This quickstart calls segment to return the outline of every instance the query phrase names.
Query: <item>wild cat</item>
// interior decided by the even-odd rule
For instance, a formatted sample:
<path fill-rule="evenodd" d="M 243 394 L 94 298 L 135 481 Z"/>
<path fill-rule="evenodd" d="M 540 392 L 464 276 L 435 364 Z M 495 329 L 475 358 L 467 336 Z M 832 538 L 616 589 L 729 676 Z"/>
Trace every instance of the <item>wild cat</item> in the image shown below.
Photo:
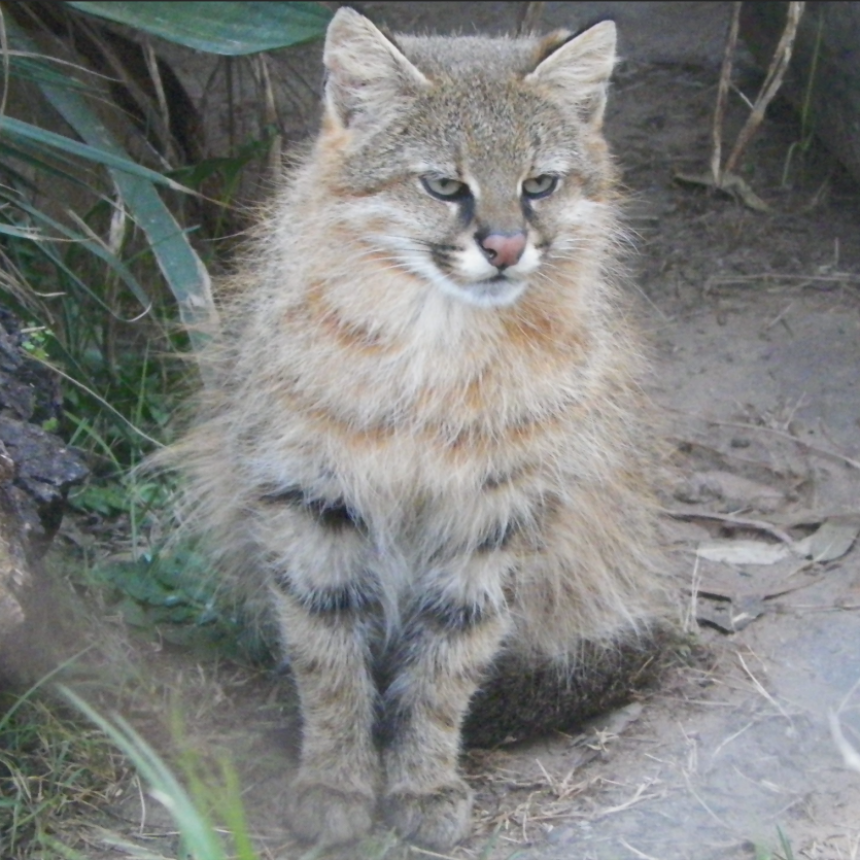
<path fill-rule="evenodd" d="M 639 385 L 641 361 L 619 305 L 616 172 L 600 129 L 615 55 L 615 26 L 605 21 L 575 37 L 566 31 L 526 38 L 388 36 L 352 9 L 340 8 L 329 27 L 323 56 L 327 74 L 321 131 L 274 201 L 235 277 L 235 298 L 221 310 L 226 331 L 210 355 L 209 381 L 195 426 L 173 454 L 187 478 L 189 501 L 221 564 L 241 580 L 265 584 L 299 693 L 303 723 L 300 767 L 285 813 L 298 836 L 327 845 L 356 839 L 371 828 L 377 811 L 408 840 L 442 851 L 468 834 L 472 794 L 458 771 L 461 731 L 476 693 L 510 663 L 575 676 L 582 657 L 601 660 L 644 630 L 662 608 L 662 588 L 653 555 L 653 508 L 648 488 L 649 430 Z M 503 710 L 531 704 L 502 698 Z"/>

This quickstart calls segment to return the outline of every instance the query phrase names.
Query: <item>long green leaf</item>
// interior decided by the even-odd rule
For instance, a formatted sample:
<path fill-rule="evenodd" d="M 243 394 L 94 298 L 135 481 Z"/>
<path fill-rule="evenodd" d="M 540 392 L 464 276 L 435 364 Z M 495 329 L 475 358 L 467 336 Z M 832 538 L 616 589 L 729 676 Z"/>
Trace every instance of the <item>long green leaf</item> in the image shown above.
<path fill-rule="evenodd" d="M 53 148 L 60 152 L 77 156 L 133 175 L 178 191 L 187 191 L 184 187 L 162 174 L 133 162 L 128 158 L 95 146 L 84 144 L 62 135 L 14 118 L 7 115 L 0 118 L 0 134 L 18 140 L 23 139 L 33 141 L 43 146 Z M 67 96 L 74 94 L 66 92 Z"/>
<path fill-rule="evenodd" d="M 198 333 L 201 325 L 214 319 L 214 309 L 208 272 L 189 242 L 183 231 L 159 196 L 150 176 L 126 169 L 128 155 L 78 94 L 67 89 L 43 84 L 42 91 L 47 99 L 90 148 L 120 160 L 114 167 L 106 163 L 114 183 L 132 217 L 145 232 L 159 266 L 177 300 L 181 317 L 195 346 L 202 345 L 203 337 Z M 12 20 L 8 18 L 5 22 L 8 35 L 18 48 L 36 54 L 37 49 L 35 45 Z"/>
<path fill-rule="evenodd" d="M 92 88 L 84 84 L 76 78 L 69 75 L 69 70 L 74 64 L 54 58 L 40 56 L 36 57 L 11 54 L 9 58 L 9 75 L 11 79 L 26 80 L 35 83 L 50 83 L 75 89 L 82 92 L 93 92 Z M 54 69 L 54 63 L 59 67 Z"/>
<path fill-rule="evenodd" d="M 70 6 L 84 12 L 133 27 L 182 45 L 206 52 L 229 56 L 245 55 L 307 42 L 322 36 L 333 14 L 321 4 L 309 2 L 215 2 L 184 0 L 169 2 L 129 2 L 94 0 L 90 2 L 68 2 Z"/>
<path fill-rule="evenodd" d="M 28 142 L 19 147 L 13 146 L 6 141 L 0 139 L 0 152 L 5 172 L 9 180 L 9 185 L 17 189 L 25 188 L 36 191 L 38 187 L 34 184 L 32 175 L 26 176 L 19 171 L 14 170 L 9 163 L 9 159 L 16 159 L 28 165 L 40 174 L 48 174 L 86 189 L 91 189 L 91 183 L 86 181 L 81 177 L 80 162 L 70 158 L 66 158 L 61 154 L 47 150 L 39 145 Z M 59 165 L 66 165 L 71 169 L 63 170 Z"/>

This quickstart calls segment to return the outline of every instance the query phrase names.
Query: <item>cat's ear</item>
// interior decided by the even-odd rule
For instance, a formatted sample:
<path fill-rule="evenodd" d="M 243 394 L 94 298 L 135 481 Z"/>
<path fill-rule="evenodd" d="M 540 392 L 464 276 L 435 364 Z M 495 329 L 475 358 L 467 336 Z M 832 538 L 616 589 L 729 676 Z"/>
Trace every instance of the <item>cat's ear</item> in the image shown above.
<path fill-rule="evenodd" d="M 388 38 L 364 16 L 349 7 L 341 7 L 328 26 L 324 51 L 324 63 L 326 70 L 325 98 L 327 115 L 343 128 L 378 118 L 400 102 L 404 97 L 430 85 L 429 81 L 404 55 L 392 40 Z"/>
<path fill-rule="evenodd" d="M 525 77 L 525 81 L 547 89 L 555 99 L 569 106 L 583 122 L 597 130 L 602 124 L 609 81 L 616 58 L 616 27 L 613 21 L 603 21 L 572 38 L 563 31 L 551 34 L 542 41 L 539 51 L 539 62 L 535 69 Z"/>

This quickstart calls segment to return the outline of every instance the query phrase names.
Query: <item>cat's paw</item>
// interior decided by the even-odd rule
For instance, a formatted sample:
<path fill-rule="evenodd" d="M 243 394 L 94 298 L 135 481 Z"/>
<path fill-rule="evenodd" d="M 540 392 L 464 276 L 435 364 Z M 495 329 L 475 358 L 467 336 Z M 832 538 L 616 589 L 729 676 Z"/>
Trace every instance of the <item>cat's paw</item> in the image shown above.
<path fill-rule="evenodd" d="M 303 841 L 314 842 L 322 846 L 331 846 L 354 841 L 366 835 L 372 827 L 375 802 L 373 794 L 357 791 L 341 790 L 319 782 L 298 778 L 291 787 L 291 795 L 286 808 L 287 821 L 294 834 Z"/>
<path fill-rule="evenodd" d="M 444 851 L 450 849 L 469 834 L 471 821 L 472 793 L 466 784 L 460 781 L 431 794 L 403 793 L 392 793 L 386 796 L 383 803 L 383 813 L 387 824 L 394 827 L 404 839 L 426 848 L 438 851 Z"/>

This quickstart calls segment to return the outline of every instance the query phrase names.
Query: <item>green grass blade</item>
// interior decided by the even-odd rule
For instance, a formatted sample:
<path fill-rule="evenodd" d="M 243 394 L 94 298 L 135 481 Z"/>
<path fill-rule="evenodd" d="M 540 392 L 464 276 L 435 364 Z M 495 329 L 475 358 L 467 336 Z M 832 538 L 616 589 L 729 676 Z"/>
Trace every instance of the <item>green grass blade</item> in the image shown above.
<path fill-rule="evenodd" d="M 241 788 L 236 770 L 225 760 L 222 764 L 222 775 L 224 782 L 225 793 L 228 800 L 224 805 L 222 810 L 225 822 L 231 833 L 238 860 L 256 860 L 257 855 L 250 838 L 244 807 L 241 801 Z"/>
<path fill-rule="evenodd" d="M 795 860 L 794 853 L 790 841 L 780 826 L 777 824 L 777 831 L 784 860 Z"/>
<path fill-rule="evenodd" d="M 312 41 L 322 36 L 333 14 L 321 4 L 309 2 L 194 2 L 122 2 L 111 0 L 108 2 L 68 2 L 70 6 L 84 12 L 135 28 L 196 50 L 227 56 L 240 56 Z"/>
<path fill-rule="evenodd" d="M 140 774 L 149 784 L 151 794 L 171 815 L 184 840 L 188 852 L 198 860 L 226 860 L 226 854 L 209 820 L 194 804 L 188 794 L 158 755 L 127 721 L 118 715 L 113 715 L 112 720 L 108 720 L 68 688 L 59 685 L 60 693 L 82 713 L 102 730 L 131 760 Z"/>
<path fill-rule="evenodd" d="M 9 724 L 16 711 L 39 689 L 44 686 L 76 661 L 94 647 L 94 645 L 90 645 L 85 648 L 64 661 L 39 679 L 27 690 L 20 696 L 16 700 L 12 706 L 0 717 L 0 733 L 2 733 Z"/>
<path fill-rule="evenodd" d="M 32 227 L 12 225 L 0 223 L 0 235 L 4 235 L 13 238 L 17 238 L 35 241 L 44 238 L 38 230 Z"/>
<path fill-rule="evenodd" d="M 149 297 L 123 261 L 98 242 L 68 227 L 47 215 L 44 211 L 29 204 L 20 197 L 11 202 L 15 207 L 29 215 L 33 221 L 49 227 L 66 238 L 82 246 L 109 266 L 134 294 L 143 307 L 148 310 L 151 304 Z M 31 230 L 28 235 L 20 236 L 42 243 L 51 239 L 46 235 Z M 68 272 L 78 283 L 84 289 L 106 309 L 111 311 L 110 307 L 103 302 L 70 272 Z M 3 225 L 10 236 L 16 229 L 14 225 Z M 57 259 L 54 264 L 60 264 Z"/>

